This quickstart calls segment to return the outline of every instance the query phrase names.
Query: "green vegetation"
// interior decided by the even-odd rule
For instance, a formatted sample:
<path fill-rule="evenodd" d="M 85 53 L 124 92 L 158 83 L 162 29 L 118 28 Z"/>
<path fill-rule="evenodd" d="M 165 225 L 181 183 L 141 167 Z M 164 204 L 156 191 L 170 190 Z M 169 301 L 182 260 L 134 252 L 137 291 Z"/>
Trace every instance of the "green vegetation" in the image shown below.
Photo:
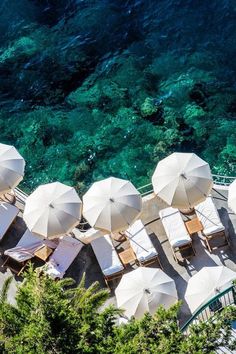
<path fill-rule="evenodd" d="M 184 335 L 179 329 L 178 320 L 178 310 L 180 305 L 173 306 L 170 310 L 164 310 L 161 306 L 153 317 L 147 313 L 142 320 L 132 320 L 127 324 L 117 326 L 116 321 L 121 311 L 111 306 L 105 309 L 101 307 L 109 295 L 107 290 L 99 290 L 99 286 L 95 283 L 87 289 L 85 289 L 84 277 L 78 287 L 74 287 L 73 280 L 69 279 L 54 281 L 43 274 L 29 269 L 23 282 L 19 287 L 16 297 L 16 302 L 13 306 L 7 302 L 7 293 L 11 279 L 7 280 L 1 292 L 0 305 L 0 325 L 1 353 L 24 354 L 68 354 L 75 353 L 134 354 L 138 353 L 143 354 L 149 353 L 164 354 L 214 353 L 220 345 L 229 344 L 231 321 L 236 315 L 236 311 L 234 307 L 226 309 L 215 317 L 214 321 L 193 326 L 189 336 Z"/>

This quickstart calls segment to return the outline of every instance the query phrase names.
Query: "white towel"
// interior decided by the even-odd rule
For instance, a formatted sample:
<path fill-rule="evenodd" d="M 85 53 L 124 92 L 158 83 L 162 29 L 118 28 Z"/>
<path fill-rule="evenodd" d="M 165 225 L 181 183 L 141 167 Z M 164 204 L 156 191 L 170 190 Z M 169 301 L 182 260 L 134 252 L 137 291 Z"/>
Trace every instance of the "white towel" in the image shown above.
<path fill-rule="evenodd" d="M 44 245 L 46 245 L 51 248 L 54 249 L 56 248 L 57 244 L 51 240 L 44 240 L 37 235 L 31 232 L 27 229 L 15 247 L 11 248 L 12 249 L 5 250 L 4 254 L 19 262 L 22 262 L 30 259 L 34 257 L 34 253 L 40 248 Z"/>
<path fill-rule="evenodd" d="M 174 248 L 180 247 L 185 245 L 191 243 L 191 238 L 188 233 L 183 221 L 180 213 L 179 210 L 171 207 L 170 207 L 160 211 L 159 214 L 165 230 L 166 234 L 171 245 Z"/>
<path fill-rule="evenodd" d="M 114 274 L 124 269 L 124 268 L 121 262 L 113 245 L 109 235 L 105 235 L 92 241 L 91 245 L 95 254 L 99 264 L 104 275 L 107 276 Z"/>
<path fill-rule="evenodd" d="M 46 263 L 45 268 L 46 273 L 52 277 L 53 278 L 63 278 L 64 275 L 66 271 L 72 263 L 84 245 L 78 240 L 66 235 L 61 238 L 57 247 L 51 256 L 48 262 Z"/>
<path fill-rule="evenodd" d="M 206 235 L 210 235 L 225 230 L 225 228 L 221 222 L 217 209 L 211 197 L 209 197 L 211 196 L 207 197 L 205 201 L 202 202 L 195 207 L 196 214 L 198 218 L 201 222 L 203 226 L 203 233 Z"/>
<path fill-rule="evenodd" d="M 148 234 L 141 220 L 137 220 L 128 228 L 126 232 L 125 232 L 130 242 L 132 248 L 135 253 L 137 258 L 140 262 L 144 262 L 158 255 L 158 254 L 152 243 Z"/>

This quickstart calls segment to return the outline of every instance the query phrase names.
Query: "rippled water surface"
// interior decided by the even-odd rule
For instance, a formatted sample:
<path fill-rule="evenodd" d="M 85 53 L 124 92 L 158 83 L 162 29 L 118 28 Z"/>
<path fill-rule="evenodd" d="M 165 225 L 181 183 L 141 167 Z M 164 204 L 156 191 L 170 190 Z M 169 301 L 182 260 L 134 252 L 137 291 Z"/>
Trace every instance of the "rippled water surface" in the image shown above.
<path fill-rule="evenodd" d="M 0 141 L 15 145 L 28 162 L 23 188 L 31 190 L 41 183 L 57 180 L 76 186 L 83 192 L 94 181 L 110 175 L 131 179 L 138 187 L 148 182 L 156 164 L 160 159 L 174 151 L 194 151 L 209 162 L 214 172 L 236 175 L 236 134 L 235 129 L 236 107 L 236 2 L 228 0 L 142 0 L 136 1 L 102 0 L 2 0 L 0 6 L 0 78 Z"/>

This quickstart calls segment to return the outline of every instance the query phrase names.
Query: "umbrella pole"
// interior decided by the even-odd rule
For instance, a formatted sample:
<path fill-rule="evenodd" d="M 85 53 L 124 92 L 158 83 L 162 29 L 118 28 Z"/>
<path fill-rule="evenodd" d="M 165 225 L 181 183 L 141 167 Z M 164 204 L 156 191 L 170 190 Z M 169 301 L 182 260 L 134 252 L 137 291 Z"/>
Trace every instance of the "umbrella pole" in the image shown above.
<path fill-rule="evenodd" d="M 194 208 L 190 208 L 188 209 L 179 209 L 180 212 L 184 215 L 191 215 L 195 213 Z"/>

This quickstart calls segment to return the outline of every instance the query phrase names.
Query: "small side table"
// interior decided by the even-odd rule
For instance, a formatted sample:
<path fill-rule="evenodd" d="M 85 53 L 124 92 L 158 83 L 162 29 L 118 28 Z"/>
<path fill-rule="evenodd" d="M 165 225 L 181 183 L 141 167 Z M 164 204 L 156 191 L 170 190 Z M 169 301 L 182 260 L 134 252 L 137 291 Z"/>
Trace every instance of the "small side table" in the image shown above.
<path fill-rule="evenodd" d="M 129 248 L 123 251 L 118 254 L 124 266 L 126 266 L 131 263 L 134 262 L 136 262 L 136 256 L 133 250 L 131 249 L 133 248 Z"/>
<path fill-rule="evenodd" d="M 190 220 L 185 222 L 185 225 L 187 230 L 190 235 L 192 235 L 199 232 L 203 230 L 203 227 L 201 222 L 198 218 L 194 218 Z"/>
<path fill-rule="evenodd" d="M 42 247 L 35 251 L 34 256 L 38 258 L 43 261 L 46 261 L 51 254 L 52 254 L 53 250 L 46 245 L 43 245 Z"/>

